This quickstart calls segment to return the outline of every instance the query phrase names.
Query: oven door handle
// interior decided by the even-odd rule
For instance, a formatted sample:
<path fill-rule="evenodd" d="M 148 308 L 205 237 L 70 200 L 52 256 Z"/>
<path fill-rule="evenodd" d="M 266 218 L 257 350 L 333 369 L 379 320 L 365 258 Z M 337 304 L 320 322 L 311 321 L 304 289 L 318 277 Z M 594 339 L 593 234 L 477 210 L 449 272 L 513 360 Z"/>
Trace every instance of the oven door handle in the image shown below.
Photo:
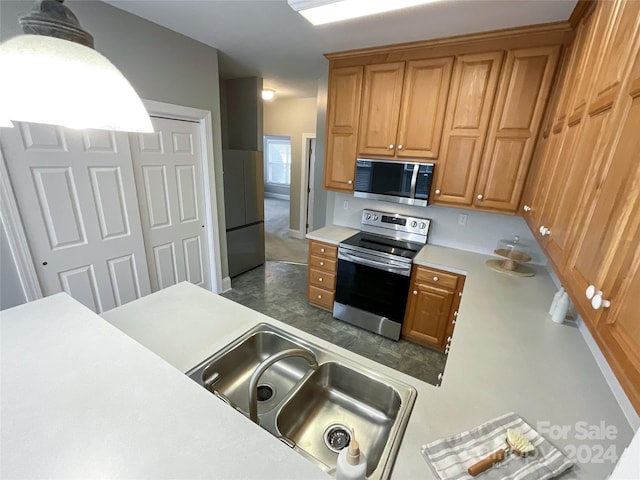
<path fill-rule="evenodd" d="M 393 265 L 381 262 L 378 262 L 338 251 L 338 259 L 349 261 L 378 269 L 400 274 L 403 275 L 408 276 L 410 272 L 411 268 L 411 264 L 403 265 L 399 265 L 395 264 Z"/>

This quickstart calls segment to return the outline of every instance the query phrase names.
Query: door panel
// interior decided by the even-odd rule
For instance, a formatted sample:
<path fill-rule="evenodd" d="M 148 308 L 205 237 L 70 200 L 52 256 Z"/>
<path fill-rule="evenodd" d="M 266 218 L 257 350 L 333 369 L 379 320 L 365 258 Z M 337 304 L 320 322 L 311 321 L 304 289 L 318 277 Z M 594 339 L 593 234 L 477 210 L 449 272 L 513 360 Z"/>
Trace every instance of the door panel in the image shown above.
<path fill-rule="evenodd" d="M 204 221 L 204 201 L 202 163 L 199 124 L 191 122 L 151 117 L 155 132 L 148 134 L 130 134 L 133 161 L 141 213 L 144 238 L 148 259 L 152 292 L 186 280 L 210 290 L 211 276 Z"/>
<path fill-rule="evenodd" d="M 13 129 L 2 129 L 0 136 L 4 155 L 43 294 L 50 295 L 64 291 L 97 313 L 105 311 L 150 293 L 150 287 L 127 134 L 92 130 L 80 131 L 49 125 L 21 123 Z"/>
<path fill-rule="evenodd" d="M 396 137 L 400 111 L 405 66 L 403 61 L 394 63 L 366 65 L 365 70 L 361 122 L 358 140 L 358 153 L 366 155 L 378 155 L 391 156 L 395 155 Z"/>
<path fill-rule="evenodd" d="M 442 142 L 442 154 L 435 169 L 435 189 L 434 204 L 457 205 L 472 205 L 473 196 L 490 116 L 496 91 L 503 55 L 501 51 L 480 54 L 462 55 L 456 58 Z"/>

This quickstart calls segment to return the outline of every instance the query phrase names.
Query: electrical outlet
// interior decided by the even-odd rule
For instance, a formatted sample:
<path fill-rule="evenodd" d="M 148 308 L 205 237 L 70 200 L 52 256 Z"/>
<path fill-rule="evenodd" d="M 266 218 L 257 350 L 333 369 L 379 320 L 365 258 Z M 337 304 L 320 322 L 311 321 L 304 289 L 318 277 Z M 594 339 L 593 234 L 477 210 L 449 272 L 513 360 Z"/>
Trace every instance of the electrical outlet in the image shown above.
<path fill-rule="evenodd" d="M 349 202 L 345 200 L 343 203 L 343 208 L 344 210 L 348 210 L 349 204 Z"/>
<path fill-rule="evenodd" d="M 461 226 L 465 226 L 467 222 L 467 214 L 459 214 L 458 223 Z"/>

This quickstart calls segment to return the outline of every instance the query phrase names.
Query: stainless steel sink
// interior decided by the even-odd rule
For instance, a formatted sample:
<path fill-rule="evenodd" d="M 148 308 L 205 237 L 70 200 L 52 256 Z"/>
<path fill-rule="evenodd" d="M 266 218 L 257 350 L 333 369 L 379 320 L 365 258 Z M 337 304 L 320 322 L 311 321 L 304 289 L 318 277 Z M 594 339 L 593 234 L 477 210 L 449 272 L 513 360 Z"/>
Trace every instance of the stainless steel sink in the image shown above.
<path fill-rule="evenodd" d="M 339 450 L 347 445 L 353 428 L 367 459 L 367 479 L 383 479 L 389 476 L 416 397 L 415 388 L 374 371 L 333 351 L 302 339 L 268 324 L 258 325 L 187 373 L 192 378 L 248 417 L 249 379 L 259 364 L 273 355 L 288 349 L 304 349 L 312 353 L 319 365 L 317 369 L 310 368 L 308 360 L 296 357 L 285 358 L 273 364 L 262 375 L 259 386 L 271 387 L 272 391 L 258 391 L 258 424 L 329 473 L 333 473 Z"/>

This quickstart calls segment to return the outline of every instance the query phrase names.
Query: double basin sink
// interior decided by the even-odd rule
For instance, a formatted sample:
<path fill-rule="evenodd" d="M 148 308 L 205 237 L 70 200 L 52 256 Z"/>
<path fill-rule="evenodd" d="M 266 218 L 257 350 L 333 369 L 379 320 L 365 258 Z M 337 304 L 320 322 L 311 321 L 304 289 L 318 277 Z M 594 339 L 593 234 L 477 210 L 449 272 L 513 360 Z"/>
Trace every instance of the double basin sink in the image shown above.
<path fill-rule="evenodd" d="M 232 407 L 253 420 L 276 437 L 329 473 L 334 473 L 339 451 L 348 445 L 353 429 L 367 460 L 366 475 L 368 479 L 388 478 L 416 397 L 416 390 L 408 385 L 376 372 L 323 347 L 316 345 L 266 323 L 261 323 L 191 370 L 186 374 Z"/>

